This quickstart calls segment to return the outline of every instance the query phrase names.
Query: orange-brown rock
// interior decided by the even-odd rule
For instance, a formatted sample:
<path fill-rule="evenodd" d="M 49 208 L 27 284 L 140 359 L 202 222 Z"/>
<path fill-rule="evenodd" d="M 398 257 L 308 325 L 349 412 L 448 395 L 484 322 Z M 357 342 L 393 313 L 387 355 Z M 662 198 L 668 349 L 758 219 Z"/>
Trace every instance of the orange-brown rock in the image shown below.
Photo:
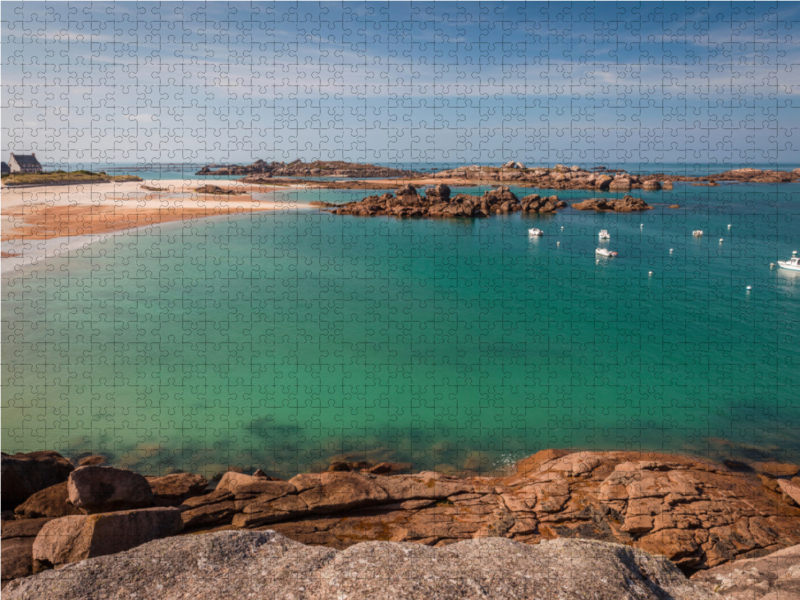
<path fill-rule="evenodd" d="M 589 199 L 573 204 L 572 208 L 579 210 L 611 211 L 620 212 L 626 212 L 643 211 L 653 208 L 640 198 L 635 198 L 629 195 L 625 195 L 622 199 L 613 199 L 595 198 Z"/>
<path fill-rule="evenodd" d="M 36 537 L 33 547 L 33 563 L 34 571 L 41 570 L 94 557 L 117 553 L 158 538 L 177 534 L 183 527 L 179 510 L 173 507 L 162 507 L 90 515 L 70 516 L 52 520 L 45 524 Z"/>
<path fill-rule="evenodd" d="M 557 449 L 546 449 L 540 451 L 533 455 L 517 462 L 515 466 L 517 474 L 524 475 L 536 469 L 543 464 L 560 457 L 570 454 L 570 451 Z"/>
<path fill-rule="evenodd" d="M 800 471 L 800 467 L 794 464 L 770 461 L 768 462 L 759 462 L 754 465 L 755 470 L 775 478 L 793 477 Z"/>
<path fill-rule="evenodd" d="M 553 212 L 568 205 L 554 196 L 543 198 L 537 195 L 527 196 L 521 200 L 505 185 L 486 192 L 481 196 L 461 194 L 451 197 L 449 186 L 440 184 L 427 191 L 425 196 L 420 196 L 416 188 L 409 183 L 396 190 L 396 196 L 388 192 L 380 196 L 373 195 L 356 202 L 351 202 L 343 205 L 320 204 L 331 209 L 332 214 L 345 214 L 361 216 L 370 216 L 385 215 L 401 217 L 484 217 L 494 214 L 501 214 L 517 212 L 535 212 L 542 213 Z"/>
<path fill-rule="evenodd" d="M 154 499 L 155 506 L 177 506 L 189 498 L 195 496 L 200 495 L 208 485 L 208 481 L 202 476 L 190 473 L 177 473 L 159 477 L 147 477 Z"/>
<path fill-rule="evenodd" d="M 547 449 L 519 462 L 515 474 L 503 477 L 450 477 L 431 472 L 408 475 L 385 476 L 361 472 L 333 472 L 299 475 L 284 484 L 292 486 L 236 499 L 227 489 L 191 499 L 182 505 L 184 523 L 190 527 L 231 524 L 239 528 L 271 528 L 301 542 L 342 548 L 365 540 L 411 541 L 437 546 L 475 537 L 500 536 L 531 543 L 559 537 L 583 537 L 623 543 L 665 555 L 689 572 L 800 542 L 800 509 L 788 495 L 773 491 L 756 474 L 698 458 L 629 452 L 573 452 Z"/>
<path fill-rule="evenodd" d="M 1 463 L 2 481 L 0 485 L 2 489 L 2 510 L 12 510 L 40 490 L 65 481 L 74 468 L 70 461 L 54 451 L 39 451 L 28 453 L 18 453 L 14 455 L 2 454 Z"/>
<path fill-rule="evenodd" d="M 41 529 L 52 519 L 48 518 L 32 518 L 34 519 L 8 520 L 2 520 L 2 541 L 0 542 L 2 555 L 1 567 L 2 585 L 11 580 L 29 576 L 33 571 L 33 547 L 35 539 Z"/>
<path fill-rule="evenodd" d="M 83 514 L 79 509 L 74 506 L 69 502 L 68 487 L 67 481 L 47 488 L 35 493 L 22 504 L 15 509 L 15 513 L 21 518 L 32 519 L 44 517 L 59 517 Z"/>
<path fill-rule="evenodd" d="M 231 471 L 225 474 L 215 491 L 186 499 L 180 506 L 180 520 L 189 533 L 215 529 L 273 529 L 297 541 L 342 549 L 362 541 L 385 540 L 440 546 L 467 539 L 500 536 L 531 544 L 554 538 L 587 538 L 620 543 L 666 556 L 685 571 L 692 572 L 800 544 L 800 507 L 793 495 L 800 487 L 800 478 L 788 479 L 795 466 L 723 464 L 701 458 L 646 453 L 545 450 L 518 462 L 515 473 L 502 476 L 449 476 L 434 472 L 400 475 L 369 473 L 368 469 L 299 474 L 289 481 L 271 479 L 262 473 L 252 476 Z"/>
<path fill-rule="evenodd" d="M 78 466 L 93 466 L 104 465 L 106 462 L 106 458 L 101 455 L 92 455 L 81 458 L 78 462 Z M 148 186 L 140 186 L 145 188 Z"/>

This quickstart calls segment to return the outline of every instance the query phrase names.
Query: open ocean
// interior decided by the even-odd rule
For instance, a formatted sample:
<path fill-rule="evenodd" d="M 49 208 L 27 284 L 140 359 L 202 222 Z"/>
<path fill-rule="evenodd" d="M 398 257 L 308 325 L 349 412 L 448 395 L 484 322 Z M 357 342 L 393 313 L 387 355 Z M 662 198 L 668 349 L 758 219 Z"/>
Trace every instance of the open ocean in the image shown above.
<path fill-rule="evenodd" d="M 66 258 L 51 259 L 3 282 L 3 451 L 56 450 L 67 455 L 93 451 L 148 474 L 173 468 L 211 474 L 233 464 L 288 476 L 339 455 L 412 462 L 415 468 L 494 470 L 543 448 L 636 449 L 800 461 L 800 274 L 769 267 L 800 248 L 800 186 L 743 184 L 706 188 L 676 184 L 674 192 L 632 192 L 656 207 L 647 213 L 605 214 L 565 209 L 549 216 L 495 216 L 480 220 L 405 220 L 343 216 L 290 208 L 290 201 L 345 201 L 362 197 L 364 192 L 305 190 L 284 193 L 286 211 L 163 225 L 114 235 Z M 597 261 L 594 254 L 599 229 L 608 229 L 617 258 Z M 609 194 L 567 190 L 556 194 L 567 201 Z M 544 228 L 545 237 L 529 239 L 528 227 Z M 706 231 L 704 238 L 692 238 L 694 228 Z M 535 191 L 513 189 L 520 197 Z"/>

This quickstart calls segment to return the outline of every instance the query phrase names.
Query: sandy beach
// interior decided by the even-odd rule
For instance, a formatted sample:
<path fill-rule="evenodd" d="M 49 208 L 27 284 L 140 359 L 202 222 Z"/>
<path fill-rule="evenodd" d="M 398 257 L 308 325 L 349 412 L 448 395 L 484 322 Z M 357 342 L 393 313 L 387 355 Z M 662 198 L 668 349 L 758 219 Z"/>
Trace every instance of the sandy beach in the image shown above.
<path fill-rule="evenodd" d="M 2 186 L 1 225 L 3 274 L 47 256 L 54 256 L 83 247 L 116 232 L 174 221 L 185 221 L 253 212 L 310 208 L 307 204 L 289 203 L 263 199 L 263 195 L 291 188 L 243 184 L 235 181 L 177 180 L 146 180 L 138 182 L 110 183 L 82 185 L 14 187 Z M 227 194 L 199 193 L 196 188 L 212 185 L 234 193 Z"/>

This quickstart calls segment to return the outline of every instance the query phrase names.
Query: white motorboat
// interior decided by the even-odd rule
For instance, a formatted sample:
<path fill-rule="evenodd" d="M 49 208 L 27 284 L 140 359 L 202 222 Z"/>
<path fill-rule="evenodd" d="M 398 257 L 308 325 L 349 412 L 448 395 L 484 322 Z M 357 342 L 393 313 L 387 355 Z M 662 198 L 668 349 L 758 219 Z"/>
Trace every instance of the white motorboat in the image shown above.
<path fill-rule="evenodd" d="M 691 234 L 695 237 L 702 237 L 704 234 L 703 230 L 694 230 Z"/>
<path fill-rule="evenodd" d="M 618 256 L 618 253 L 614 251 L 604 248 L 597 248 L 596 251 L 596 255 L 602 256 L 605 257 L 614 257 Z"/>
<path fill-rule="evenodd" d="M 532 228 L 528 230 L 529 235 L 532 236 L 543 236 L 544 234 L 543 230 L 536 228 Z"/>
<path fill-rule="evenodd" d="M 608 230 L 604 229 L 599 232 L 599 239 L 602 240 L 610 240 L 611 238 L 610 234 L 609 234 Z"/>
<path fill-rule="evenodd" d="M 782 268 L 795 271 L 800 271 L 800 259 L 797 255 L 797 251 L 794 251 L 791 258 L 787 261 L 778 261 L 778 265 Z"/>

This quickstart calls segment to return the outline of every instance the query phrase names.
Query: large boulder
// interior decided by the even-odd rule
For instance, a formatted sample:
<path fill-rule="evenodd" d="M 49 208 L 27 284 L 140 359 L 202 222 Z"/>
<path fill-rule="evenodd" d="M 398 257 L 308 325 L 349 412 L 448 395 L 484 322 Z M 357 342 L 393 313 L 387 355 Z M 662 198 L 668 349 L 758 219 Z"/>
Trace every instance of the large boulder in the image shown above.
<path fill-rule="evenodd" d="M 33 569 L 32 552 L 35 538 L 31 537 L 17 538 L 3 539 L 0 543 L 0 550 L 2 553 L 2 561 L 0 561 L 0 575 L 3 585 L 8 581 L 28 576 L 33 573 Z"/>
<path fill-rule="evenodd" d="M 484 193 L 483 198 L 487 200 L 490 205 L 501 205 L 506 202 L 518 205 L 519 201 L 518 197 L 512 192 L 508 186 L 500 186 Z"/>
<path fill-rule="evenodd" d="M 415 187 L 411 184 L 406 184 L 396 190 L 396 196 L 401 199 L 409 199 L 411 198 L 418 199 L 418 193 Z"/>
<path fill-rule="evenodd" d="M 146 478 L 132 471 L 103 466 L 88 466 L 78 468 L 71 473 L 68 480 L 69 501 L 86 514 L 118 511 L 152 506 L 154 502 L 153 492 Z"/>
<path fill-rule="evenodd" d="M 760 558 L 738 560 L 731 563 L 696 573 L 692 578 L 693 582 L 714 590 L 727 600 L 795 600 L 800 598 L 800 546 L 793 546 Z"/>
<path fill-rule="evenodd" d="M 31 575 L 33 571 L 32 549 L 36 537 L 39 532 L 50 519 L 46 518 L 39 519 L 9 520 L 2 520 L 2 539 L 0 543 L 2 580 L 3 586 L 7 581 Z"/>
<path fill-rule="evenodd" d="M 450 199 L 451 191 L 449 186 L 445 184 L 439 184 L 431 188 L 426 191 L 426 197 L 432 201 L 441 202 L 446 202 Z"/>
<path fill-rule="evenodd" d="M 719 596 L 688 580 L 669 561 L 626 546 L 586 540 L 554 540 L 531 546 L 502 538 L 484 538 L 436 548 L 413 544 L 382 542 L 361 543 L 342 551 L 296 543 L 272 531 L 227 531 L 198 536 L 182 536 L 156 541 L 120 554 L 86 561 L 8 584 L 4 599 L 43 598 L 50 600 L 88 600 L 92 598 L 155 598 L 173 600 L 196 597 L 211 600 L 238 598 L 271 600 L 302 598 L 309 600 L 390 598 L 394 600 L 433 598 L 440 600 L 520 600 L 528 598 L 578 600 L 711 600 Z"/>
<path fill-rule="evenodd" d="M 609 191 L 629 191 L 632 186 L 631 180 L 628 178 L 616 178 L 610 182 Z"/>
<path fill-rule="evenodd" d="M 50 451 L 38 451 L 29 453 L 19 453 L 12 456 L 2 452 L 0 470 L 2 474 L 0 484 L 2 488 L 2 510 L 13 510 L 35 493 L 43 489 L 65 481 L 74 468 L 71 462 L 56 452 Z"/>
<path fill-rule="evenodd" d="M 34 570 L 40 570 L 78 561 L 89 558 L 122 552 L 152 540 L 176 534 L 181 531 L 183 526 L 179 509 L 172 507 L 161 507 L 147 509 L 115 512 L 93 515 L 71 516 L 53 520 L 45 524 L 37 536 L 33 548 L 33 558 Z"/>
<path fill-rule="evenodd" d="M 68 485 L 66 481 L 47 488 L 35 493 L 22 504 L 15 509 L 15 513 L 20 517 L 29 519 L 31 518 L 50 517 L 55 518 L 73 515 L 83 514 L 80 510 L 69 502 Z"/>
<path fill-rule="evenodd" d="M 187 499 L 202 494 L 208 485 L 208 481 L 202 476 L 190 473 L 180 473 L 178 474 L 172 474 L 160 477 L 146 477 L 153 495 L 156 506 L 178 506 Z"/>

